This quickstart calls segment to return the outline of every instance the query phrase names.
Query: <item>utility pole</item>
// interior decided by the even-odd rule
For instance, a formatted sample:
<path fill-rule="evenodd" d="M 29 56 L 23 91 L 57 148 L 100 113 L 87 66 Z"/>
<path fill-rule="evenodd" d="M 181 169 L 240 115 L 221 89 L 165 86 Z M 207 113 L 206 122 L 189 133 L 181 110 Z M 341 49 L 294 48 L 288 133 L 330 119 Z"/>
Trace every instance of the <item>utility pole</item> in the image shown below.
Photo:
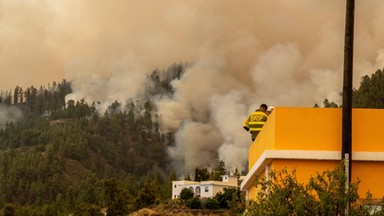
<path fill-rule="evenodd" d="M 346 167 L 346 176 L 349 183 L 351 179 L 352 161 L 352 94 L 353 72 L 353 58 L 354 36 L 354 20 L 355 0 L 346 0 L 346 12 L 345 33 L 344 56 L 344 62 L 343 85 L 343 91 L 342 114 L 342 158 L 345 163 Z"/>

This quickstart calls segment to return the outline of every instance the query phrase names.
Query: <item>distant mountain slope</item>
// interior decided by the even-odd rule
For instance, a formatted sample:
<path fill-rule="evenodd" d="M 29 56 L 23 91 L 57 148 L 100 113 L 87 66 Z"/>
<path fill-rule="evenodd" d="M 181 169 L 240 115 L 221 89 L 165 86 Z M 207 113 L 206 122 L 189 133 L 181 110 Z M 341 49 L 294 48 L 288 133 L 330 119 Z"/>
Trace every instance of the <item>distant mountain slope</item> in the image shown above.
<path fill-rule="evenodd" d="M 172 172 L 169 163 L 166 147 L 172 144 L 172 134 L 165 135 L 160 133 L 158 120 L 155 108 L 151 102 L 151 98 L 160 95 L 171 97 L 173 93 L 170 83 L 173 79 L 179 79 L 183 72 L 183 66 L 175 65 L 167 70 L 161 71 L 155 70 L 148 77 L 145 89 L 146 94 L 145 98 L 129 101 L 124 108 L 121 102 L 117 101 L 110 105 L 104 114 L 100 115 L 96 108 L 97 102 L 90 105 L 83 100 L 65 102 L 65 96 L 71 92 L 70 83 L 64 81 L 58 84 L 54 84 L 48 88 L 43 87 L 39 89 L 31 87 L 24 90 L 18 87 L 12 92 L 3 92 L 0 98 L 0 106 L 15 110 L 21 113 L 22 117 L 5 122 L 0 130 L 0 210 L 8 203 L 16 204 L 16 209 L 23 214 L 28 214 L 32 211 L 43 212 L 48 209 L 58 214 L 79 211 L 86 211 L 89 206 L 94 205 L 101 207 L 110 206 L 115 202 L 124 202 L 123 212 L 133 210 L 142 205 L 142 198 L 149 204 L 155 201 L 169 198 L 170 189 L 165 189 Z M 143 192 L 140 192 L 145 184 L 151 184 L 153 189 L 149 198 L 143 198 Z M 109 182 L 113 182 L 113 191 L 109 190 Z M 110 193 L 114 194 L 112 198 Z"/>

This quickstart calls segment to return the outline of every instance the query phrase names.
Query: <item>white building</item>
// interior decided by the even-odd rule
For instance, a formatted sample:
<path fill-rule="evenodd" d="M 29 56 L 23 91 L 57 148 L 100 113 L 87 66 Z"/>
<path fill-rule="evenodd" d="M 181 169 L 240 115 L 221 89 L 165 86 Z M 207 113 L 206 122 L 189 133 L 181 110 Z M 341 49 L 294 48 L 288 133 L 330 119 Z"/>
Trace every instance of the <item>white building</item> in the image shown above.
<path fill-rule="evenodd" d="M 184 188 L 188 188 L 194 192 L 194 196 L 197 196 L 203 198 L 211 198 L 215 196 L 218 192 L 223 192 L 224 187 L 225 188 L 234 187 L 239 187 L 238 182 L 238 177 L 236 176 L 223 175 L 222 177 L 222 181 L 201 181 L 203 182 L 189 181 L 184 180 L 178 181 L 172 181 L 172 199 L 175 199 L 180 197 L 180 193 Z"/>

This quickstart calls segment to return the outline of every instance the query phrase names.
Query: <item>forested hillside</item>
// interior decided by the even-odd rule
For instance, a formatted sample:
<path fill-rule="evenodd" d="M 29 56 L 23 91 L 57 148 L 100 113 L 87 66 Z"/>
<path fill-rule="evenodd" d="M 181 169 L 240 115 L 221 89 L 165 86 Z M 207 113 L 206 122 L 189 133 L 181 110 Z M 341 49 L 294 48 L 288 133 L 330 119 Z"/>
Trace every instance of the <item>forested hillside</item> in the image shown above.
<path fill-rule="evenodd" d="M 160 134 L 157 115 L 150 98 L 156 94 L 171 96 L 173 92 L 170 82 L 181 77 L 185 66 L 181 64 L 174 64 L 166 70 L 154 70 L 147 80 L 146 91 L 146 98 L 139 100 L 130 99 L 123 108 L 121 102 L 115 101 L 102 115 L 96 111 L 97 102 L 88 105 L 84 100 L 65 102 L 65 96 L 72 92 L 70 83 L 65 81 L 38 88 L 32 86 L 26 89 L 17 87 L 12 91 L 3 91 L 0 100 L 0 107 L 22 114 L 18 121 L 4 123 L 0 131 L 0 208 L 13 209 L 21 215 L 67 215 L 74 212 L 78 215 L 107 206 L 110 212 L 126 212 L 171 198 L 170 180 L 174 177 L 165 148 L 173 143 L 173 134 Z"/>

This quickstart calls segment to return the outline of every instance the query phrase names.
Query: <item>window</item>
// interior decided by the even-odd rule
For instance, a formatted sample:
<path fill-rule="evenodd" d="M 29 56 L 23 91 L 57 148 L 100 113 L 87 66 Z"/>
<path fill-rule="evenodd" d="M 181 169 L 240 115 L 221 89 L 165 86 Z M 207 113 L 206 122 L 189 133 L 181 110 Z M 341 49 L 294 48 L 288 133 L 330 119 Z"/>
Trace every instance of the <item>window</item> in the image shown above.
<path fill-rule="evenodd" d="M 197 194 L 200 194 L 201 193 L 201 189 L 198 185 L 195 190 L 196 195 Z"/>
<path fill-rule="evenodd" d="M 205 188 L 205 192 L 209 192 L 209 187 L 207 185 Z"/>

